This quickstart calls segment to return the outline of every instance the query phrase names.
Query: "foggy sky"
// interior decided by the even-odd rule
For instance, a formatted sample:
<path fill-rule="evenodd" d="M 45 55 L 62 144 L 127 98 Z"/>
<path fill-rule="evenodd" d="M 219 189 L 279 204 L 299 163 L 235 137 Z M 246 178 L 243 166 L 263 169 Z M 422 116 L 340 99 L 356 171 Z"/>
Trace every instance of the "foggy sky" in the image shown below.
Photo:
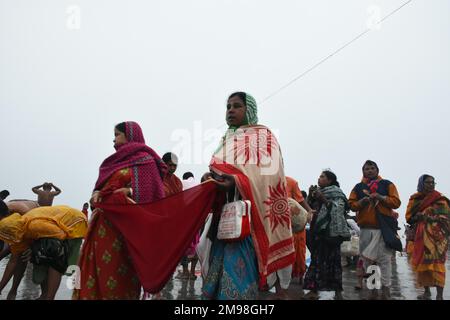
<path fill-rule="evenodd" d="M 225 129 L 225 108 L 228 95 L 237 90 L 247 91 L 260 101 L 366 29 L 379 10 L 382 17 L 405 2 L 396 0 L 292 1 L 241 0 L 135 1 L 78 0 L 64 1 L 0 0 L 0 124 L 2 139 L 0 189 L 9 188 L 12 198 L 35 198 L 31 188 L 48 180 L 64 190 L 54 204 L 65 204 L 78 208 L 90 198 L 101 161 L 113 152 L 113 126 L 119 122 L 133 120 L 141 124 L 148 144 L 160 154 L 179 148 L 181 136 L 191 135 L 191 157 L 184 157 L 177 174 L 192 170 L 198 179 L 206 171 L 210 156 Z M 399 212 L 403 218 L 409 196 L 416 191 L 418 177 L 424 173 L 435 175 L 438 191 L 450 195 L 449 151 L 450 87 L 450 2 L 445 0 L 415 0 L 384 22 L 379 30 L 372 31 L 266 102 L 259 105 L 259 120 L 278 134 L 288 175 L 298 180 L 302 189 L 315 184 L 322 169 L 331 168 L 337 175 L 346 195 L 361 180 L 361 165 L 368 159 L 376 160 L 381 170 L 380 174 L 397 185 L 403 202 Z M 73 21 L 73 6 L 80 11 L 80 21 Z"/>

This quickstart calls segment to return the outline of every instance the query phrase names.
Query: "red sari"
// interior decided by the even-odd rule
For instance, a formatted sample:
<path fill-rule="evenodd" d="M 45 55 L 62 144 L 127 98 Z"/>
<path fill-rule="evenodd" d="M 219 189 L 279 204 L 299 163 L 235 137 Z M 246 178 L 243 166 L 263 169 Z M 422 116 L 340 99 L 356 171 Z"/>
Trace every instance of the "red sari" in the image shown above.
<path fill-rule="evenodd" d="M 73 298 L 86 300 L 91 299 L 121 299 L 126 300 L 139 298 L 141 290 L 141 284 L 134 267 L 136 262 L 130 258 L 129 248 L 120 230 L 121 224 L 105 218 L 108 214 L 108 210 L 95 209 L 81 253 L 79 263 L 81 273 L 80 280 L 81 288 L 74 291 Z M 140 126 L 134 122 L 125 122 L 127 143 L 117 147 L 116 152 L 105 160 L 100 167 L 98 179 L 95 186 L 95 190 L 99 191 L 101 199 L 95 206 L 106 204 L 121 208 L 122 213 L 129 214 L 128 209 L 120 206 L 135 203 L 148 203 L 161 199 L 164 194 L 162 179 L 166 171 L 166 167 L 156 152 L 146 145 Z M 122 193 L 113 193 L 116 189 L 132 187 L 132 199 L 128 198 Z"/>
<path fill-rule="evenodd" d="M 74 299 L 106 299 L 110 300 L 115 299 L 139 299 L 141 289 L 141 285 L 124 241 L 122 234 L 112 224 L 99 209 L 95 209 L 93 214 L 88 233 L 82 251 L 80 258 L 79 265 L 82 271 L 81 280 L 81 288 L 74 291 Z M 101 190 L 101 193 L 107 194 L 117 189 L 128 186 L 131 182 L 131 169 L 122 169 L 113 174 Z M 122 197 L 122 204 L 132 203 L 128 198 Z M 107 196 L 102 202 L 109 203 Z M 116 197 L 114 202 L 120 202 L 119 197 Z"/>

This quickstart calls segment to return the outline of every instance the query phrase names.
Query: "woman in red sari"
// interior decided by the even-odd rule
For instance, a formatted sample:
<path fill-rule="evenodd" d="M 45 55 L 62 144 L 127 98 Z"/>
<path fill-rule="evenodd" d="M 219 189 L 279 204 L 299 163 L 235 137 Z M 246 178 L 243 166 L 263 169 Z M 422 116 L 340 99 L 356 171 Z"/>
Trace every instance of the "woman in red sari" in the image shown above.
<path fill-rule="evenodd" d="M 99 176 L 90 204 L 95 208 L 95 203 L 124 204 L 153 202 L 164 197 L 162 178 L 166 172 L 166 167 L 156 152 L 146 145 L 140 126 L 134 122 L 125 122 L 115 126 L 115 133 L 114 146 L 117 151 L 101 164 Z M 139 299 L 141 291 L 141 285 L 123 237 L 116 227 L 105 216 L 101 209 L 94 209 L 87 236 L 84 243 L 79 262 L 81 274 L 80 289 L 75 289 L 73 298 L 86 300 L 115 299 Z"/>
<path fill-rule="evenodd" d="M 415 234 L 412 249 L 411 263 L 413 268 L 417 275 L 418 285 L 425 288 L 424 293 L 417 298 L 421 300 L 427 300 L 431 299 L 431 294 L 430 287 L 436 287 L 437 291 L 436 300 L 443 300 L 443 294 L 445 283 L 446 266 L 445 266 L 448 247 L 448 240 L 450 233 L 450 213 L 449 200 L 439 192 L 435 190 L 435 181 L 433 177 L 428 175 L 424 175 L 419 178 L 418 192 L 411 196 L 406 213 L 406 220 L 415 230 Z"/>

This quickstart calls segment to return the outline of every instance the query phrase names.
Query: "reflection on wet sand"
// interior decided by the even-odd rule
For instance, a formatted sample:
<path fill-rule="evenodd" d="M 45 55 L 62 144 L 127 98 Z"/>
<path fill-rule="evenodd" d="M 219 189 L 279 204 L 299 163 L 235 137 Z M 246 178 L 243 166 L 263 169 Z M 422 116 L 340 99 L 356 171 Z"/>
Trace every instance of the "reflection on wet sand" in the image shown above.
<path fill-rule="evenodd" d="M 393 268 L 392 284 L 391 293 L 392 299 L 399 300 L 416 300 L 418 295 L 423 293 L 423 289 L 416 287 L 415 275 L 412 271 L 407 259 L 406 255 L 397 254 Z M 199 275 L 196 280 L 179 279 L 174 276 L 167 284 L 161 293 L 161 298 L 168 300 L 197 300 L 201 298 L 201 293 L 202 281 Z M 344 298 L 348 300 L 356 300 L 367 299 L 368 295 L 368 289 L 358 291 L 353 288 L 357 285 L 357 280 L 355 267 L 343 267 L 343 274 Z M 17 300 L 30 300 L 37 299 L 40 294 L 40 288 L 32 282 L 32 265 L 29 265 L 17 293 Z M 63 277 L 60 288 L 55 299 L 62 300 L 70 300 L 72 291 L 68 289 L 66 284 L 68 277 Z M 297 300 L 301 298 L 299 283 L 292 283 L 289 289 L 289 299 Z M 320 300 L 332 300 L 335 292 L 322 292 L 320 296 Z M 446 282 L 446 286 L 444 292 L 444 298 L 450 298 L 450 281 L 447 275 Z M 270 299 L 274 295 L 270 292 L 264 292 L 260 294 L 260 299 Z M 0 299 L 5 299 L 11 286 L 12 281 L 3 291 Z M 0 264 L 0 273 L 2 274 L 9 259 L 4 259 Z M 447 258 L 447 270 L 450 270 L 450 262 Z M 432 288 L 433 300 L 435 296 L 435 292 Z M 199 269 L 196 274 L 200 275 Z"/>

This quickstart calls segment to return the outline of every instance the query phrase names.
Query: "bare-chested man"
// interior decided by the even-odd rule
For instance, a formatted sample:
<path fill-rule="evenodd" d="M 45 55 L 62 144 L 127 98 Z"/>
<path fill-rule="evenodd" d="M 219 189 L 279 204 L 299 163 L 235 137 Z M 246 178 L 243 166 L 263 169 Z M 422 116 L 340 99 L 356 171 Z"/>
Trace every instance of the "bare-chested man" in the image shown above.
<path fill-rule="evenodd" d="M 57 187 L 55 186 L 51 183 L 44 183 L 43 185 L 37 186 L 33 188 L 32 189 L 33 192 L 38 195 L 38 202 L 40 206 L 52 206 L 54 197 L 60 194 L 61 190 Z M 53 188 L 56 191 L 52 191 Z"/>

